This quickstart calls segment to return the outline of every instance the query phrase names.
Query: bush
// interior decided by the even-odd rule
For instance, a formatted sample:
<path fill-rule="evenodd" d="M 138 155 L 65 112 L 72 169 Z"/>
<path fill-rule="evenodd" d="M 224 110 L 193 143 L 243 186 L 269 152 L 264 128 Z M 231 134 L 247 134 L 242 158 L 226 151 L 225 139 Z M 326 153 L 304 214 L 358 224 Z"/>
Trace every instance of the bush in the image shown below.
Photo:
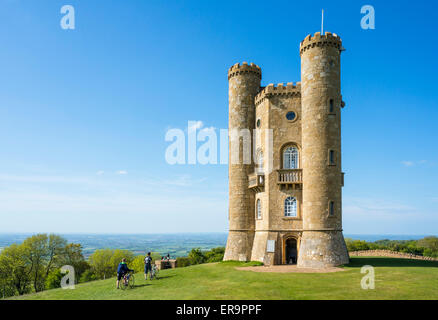
<path fill-rule="evenodd" d="M 204 254 L 201 250 L 200 248 L 193 248 L 189 253 L 188 258 L 190 259 L 190 263 L 193 265 L 200 264 L 204 263 L 206 260 L 206 258 Z"/>
<path fill-rule="evenodd" d="M 348 237 L 345 241 L 347 246 L 347 250 L 351 252 L 354 251 L 356 251 L 369 250 L 370 248 L 367 242 L 366 241 L 358 240 L 353 240 L 349 238 Z"/>
<path fill-rule="evenodd" d="M 87 269 L 89 270 L 84 271 L 81 276 L 79 282 L 82 283 L 97 280 L 97 276 L 94 273 L 92 269 Z"/>
<path fill-rule="evenodd" d="M 219 248 L 214 248 L 209 251 L 205 253 L 206 262 L 210 263 L 215 262 L 220 262 L 222 261 L 224 257 L 225 249 L 224 247 L 217 247 Z"/>
<path fill-rule="evenodd" d="M 188 257 L 180 257 L 176 258 L 176 263 L 177 267 L 186 267 L 191 265 L 190 260 Z"/>

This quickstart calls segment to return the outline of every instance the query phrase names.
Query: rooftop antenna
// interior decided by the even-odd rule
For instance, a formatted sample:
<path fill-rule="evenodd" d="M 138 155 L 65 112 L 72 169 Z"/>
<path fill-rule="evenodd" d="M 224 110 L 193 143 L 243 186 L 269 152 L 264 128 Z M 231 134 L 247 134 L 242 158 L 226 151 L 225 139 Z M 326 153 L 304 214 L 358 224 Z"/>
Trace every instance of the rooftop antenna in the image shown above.
<path fill-rule="evenodd" d="M 323 32 L 324 28 L 323 30 L 324 18 L 324 11 L 322 8 L 322 14 L 321 29 L 321 35 L 324 35 L 324 30 Z"/>

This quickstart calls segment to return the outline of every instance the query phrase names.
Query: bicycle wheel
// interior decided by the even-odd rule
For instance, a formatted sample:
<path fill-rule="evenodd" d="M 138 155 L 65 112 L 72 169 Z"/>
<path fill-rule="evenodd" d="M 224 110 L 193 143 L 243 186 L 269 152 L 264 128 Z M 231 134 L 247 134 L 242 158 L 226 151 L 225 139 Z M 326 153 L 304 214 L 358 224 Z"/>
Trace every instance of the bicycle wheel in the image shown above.
<path fill-rule="evenodd" d="M 135 278 L 133 274 L 130 274 L 129 279 L 129 285 L 128 283 L 130 289 L 134 288 L 135 282 Z"/>
<path fill-rule="evenodd" d="M 123 290 L 125 290 L 127 287 L 126 278 L 126 274 L 124 277 L 123 276 L 119 282 L 119 288 Z"/>

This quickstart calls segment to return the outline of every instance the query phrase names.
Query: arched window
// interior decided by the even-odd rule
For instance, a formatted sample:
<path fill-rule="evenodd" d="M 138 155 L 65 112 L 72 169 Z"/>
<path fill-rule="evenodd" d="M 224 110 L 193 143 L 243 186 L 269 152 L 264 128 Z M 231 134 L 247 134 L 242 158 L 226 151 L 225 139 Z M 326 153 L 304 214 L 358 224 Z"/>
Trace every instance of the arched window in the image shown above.
<path fill-rule="evenodd" d="M 285 148 L 283 152 L 283 169 L 298 169 L 299 167 L 299 153 L 297 148 L 293 146 L 292 146 Z"/>
<path fill-rule="evenodd" d="M 261 201 L 262 200 L 258 199 L 256 205 L 256 213 L 257 219 L 261 219 L 262 218 L 261 205 Z"/>
<path fill-rule="evenodd" d="M 297 217 L 297 203 L 296 198 L 292 197 L 289 197 L 285 199 L 284 213 L 285 217 Z"/>

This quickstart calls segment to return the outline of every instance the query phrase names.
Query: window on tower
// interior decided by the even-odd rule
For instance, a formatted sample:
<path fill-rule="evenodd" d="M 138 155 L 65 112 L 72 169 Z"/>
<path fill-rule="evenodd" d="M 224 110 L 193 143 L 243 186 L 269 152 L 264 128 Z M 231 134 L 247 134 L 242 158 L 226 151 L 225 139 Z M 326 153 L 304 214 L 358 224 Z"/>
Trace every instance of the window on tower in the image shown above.
<path fill-rule="evenodd" d="M 334 101 L 335 100 L 331 99 L 329 101 L 329 113 L 334 113 Z"/>
<path fill-rule="evenodd" d="M 329 165 L 336 165 L 335 155 L 335 151 L 333 150 L 329 150 Z"/>
<path fill-rule="evenodd" d="M 296 198 L 292 197 L 289 197 L 285 199 L 284 212 L 284 216 L 287 217 L 297 217 L 297 202 Z"/>
<path fill-rule="evenodd" d="M 335 205 L 334 201 L 330 201 L 329 204 L 329 214 L 330 216 L 334 216 L 335 212 Z"/>
<path fill-rule="evenodd" d="M 287 113 L 286 116 L 287 120 L 292 121 L 294 121 L 296 118 L 296 113 L 292 111 L 291 111 Z"/>
<path fill-rule="evenodd" d="M 261 205 L 261 201 L 262 200 L 258 199 L 256 205 L 256 215 L 257 219 L 261 219 L 262 218 Z"/>
<path fill-rule="evenodd" d="M 299 153 L 297 148 L 293 146 L 292 146 L 285 148 L 283 152 L 283 169 L 298 169 L 299 167 Z"/>

